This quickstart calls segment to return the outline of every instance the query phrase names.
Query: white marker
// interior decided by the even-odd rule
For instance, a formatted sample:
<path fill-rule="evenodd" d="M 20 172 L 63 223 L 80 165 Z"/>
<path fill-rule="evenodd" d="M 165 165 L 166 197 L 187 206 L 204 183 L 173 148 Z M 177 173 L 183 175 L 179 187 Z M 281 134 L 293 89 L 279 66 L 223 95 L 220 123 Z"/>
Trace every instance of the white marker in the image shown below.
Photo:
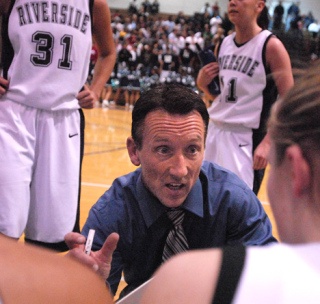
<path fill-rule="evenodd" d="M 89 232 L 86 242 L 85 249 L 85 253 L 89 255 L 90 255 L 91 250 L 93 242 L 95 231 L 94 229 L 90 229 Z"/>

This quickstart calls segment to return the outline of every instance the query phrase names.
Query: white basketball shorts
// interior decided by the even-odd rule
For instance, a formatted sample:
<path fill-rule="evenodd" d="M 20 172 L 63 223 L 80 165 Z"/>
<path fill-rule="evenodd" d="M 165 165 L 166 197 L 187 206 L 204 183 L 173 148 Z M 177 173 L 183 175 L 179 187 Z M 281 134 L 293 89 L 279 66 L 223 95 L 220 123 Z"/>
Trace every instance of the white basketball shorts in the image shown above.
<path fill-rule="evenodd" d="M 81 114 L 79 110 L 63 110 L 54 112 L 37 109 L 9 101 L 0 101 L 0 191 L 1 195 L 0 212 L 0 232 L 10 237 L 19 238 L 24 231 L 26 238 L 37 241 L 53 243 L 63 241 L 65 234 L 73 230 L 75 224 L 78 205 L 80 181 L 81 145 L 82 140 L 81 123 Z"/>
<path fill-rule="evenodd" d="M 208 161 L 213 162 L 235 173 L 252 189 L 253 187 L 254 172 L 253 167 L 252 144 L 252 130 L 241 126 L 233 126 L 225 124 L 216 123 L 210 120 L 208 128 L 208 134 L 206 140 L 205 154 L 204 158 Z"/>

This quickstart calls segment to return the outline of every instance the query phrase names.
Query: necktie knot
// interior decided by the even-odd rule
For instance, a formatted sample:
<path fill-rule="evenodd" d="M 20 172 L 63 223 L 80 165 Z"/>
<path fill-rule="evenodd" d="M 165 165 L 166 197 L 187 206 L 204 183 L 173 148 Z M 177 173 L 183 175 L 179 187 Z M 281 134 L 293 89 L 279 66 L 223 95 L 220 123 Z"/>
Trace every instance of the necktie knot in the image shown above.
<path fill-rule="evenodd" d="M 178 226 L 182 224 L 184 217 L 184 211 L 180 209 L 176 209 L 178 210 L 171 210 L 167 211 L 167 215 L 168 217 L 172 222 L 174 226 Z"/>

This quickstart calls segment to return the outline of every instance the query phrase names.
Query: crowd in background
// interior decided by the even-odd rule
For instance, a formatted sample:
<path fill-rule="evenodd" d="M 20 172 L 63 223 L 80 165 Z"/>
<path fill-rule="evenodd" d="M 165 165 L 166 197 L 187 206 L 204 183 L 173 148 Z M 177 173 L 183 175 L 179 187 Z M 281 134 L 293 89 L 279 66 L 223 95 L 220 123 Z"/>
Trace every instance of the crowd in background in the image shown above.
<path fill-rule="evenodd" d="M 127 10 L 111 10 L 113 34 L 117 49 L 117 61 L 113 72 L 101 97 L 102 106 L 107 106 L 111 103 L 116 104 L 123 104 L 132 109 L 136 100 L 139 96 L 140 92 L 159 82 L 178 82 L 197 90 L 195 79 L 200 68 L 201 64 L 197 54 L 200 49 L 212 48 L 234 29 L 226 13 L 222 13 L 217 2 L 212 5 L 205 3 L 203 7 L 192 16 L 185 15 L 182 11 L 172 14 L 165 14 L 159 13 L 159 2 L 146 0 L 139 5 L 132 0 Z M 302 63 L 305 64 L 320 57 L 319 36 L 319 25 L 316 32 L 317 22 L 310 11 L 307 15 L 301 14 L 298 4 L 293 3 L 286 13 L 282 5 L 282 1 L 279 1 L 270 20 L 269 29 L 280 38 L 289 53 L 293 66 L 298 66 Z M 93 62 L 97 52 L 93 47 Z"/>

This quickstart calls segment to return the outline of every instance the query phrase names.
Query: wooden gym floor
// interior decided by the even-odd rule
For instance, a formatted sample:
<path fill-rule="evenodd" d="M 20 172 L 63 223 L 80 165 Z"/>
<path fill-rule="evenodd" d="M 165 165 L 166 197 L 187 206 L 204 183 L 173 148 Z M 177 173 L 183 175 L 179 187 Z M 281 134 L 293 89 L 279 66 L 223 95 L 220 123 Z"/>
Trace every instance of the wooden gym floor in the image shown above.
<path fill-rule="evenodd" d="M 89 110 L 84 110 L 86 122 L 85 135 L 85 146 L 82 173 L 81 210 L 80 225 L 83 226 L 91 207 L 98 199 L 111 185 L 114 179 L 129 172 L 133 171 L 136 167 L 132 165 L 128 156 L 126 148 L 126 138 L 130 136 L 131 126 L 131 112 L 120 106 L 116 106 L 112 108 L 96 108 Z M 266 178 L 265 178 L 258 196 L 264 207 L 272 222 L 275 236 L 277 237 L 277 231 L 269 204 L 266 192 Z M 122 282 L 120 289 L 125 285 Z M 268 169 L 266 175 L 268 175 Z"/>

